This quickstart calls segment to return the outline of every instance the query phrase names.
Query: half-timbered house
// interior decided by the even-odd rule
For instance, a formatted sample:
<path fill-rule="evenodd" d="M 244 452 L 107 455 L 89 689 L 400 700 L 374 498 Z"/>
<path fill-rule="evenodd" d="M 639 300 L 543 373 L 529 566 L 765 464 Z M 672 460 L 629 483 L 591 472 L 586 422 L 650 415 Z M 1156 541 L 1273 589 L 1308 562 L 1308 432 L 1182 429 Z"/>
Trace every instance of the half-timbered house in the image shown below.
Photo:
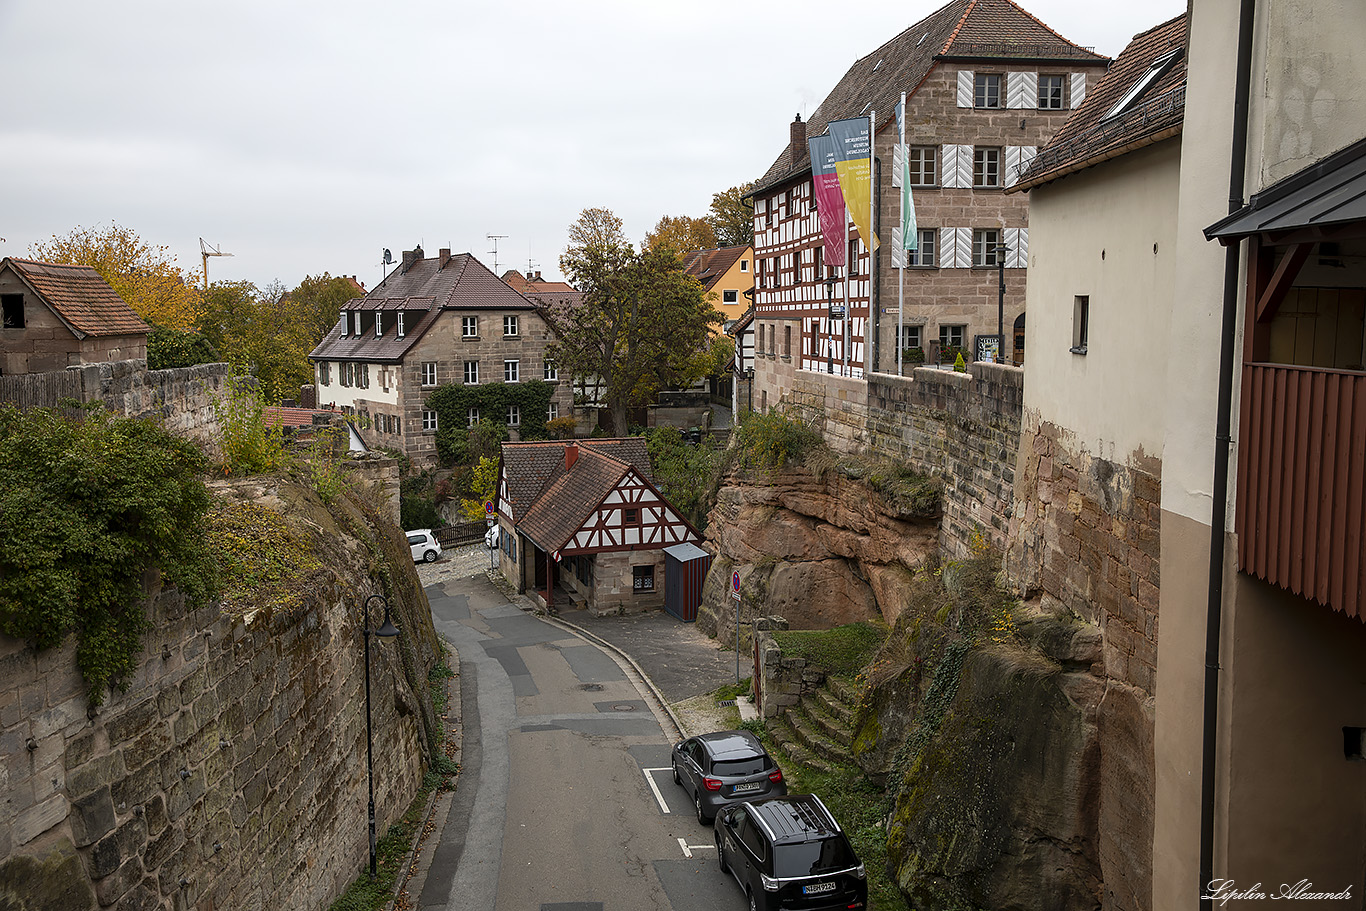
<path fill-rule="evenodd" d="M 754 187 L 756 408 L 782 401 L 800 380 L 819 381 L 818 372 L 861 378 L 868 372 L 897 373 L 897 348 L 930 358 L 943 350 L 949 363 L 959 348 L 971 360 L 979 343 L 998 334 L 999 258 L 1004 255 L 1006 362 L 1022 363 L 1023 351 L 1011 348 L 1013 324 L 1023 316 L 1028 240 L 1028 200 L 1002 194 L 1103 73 L 1108 59 L 1063 38 L 1011 0 L 954 0 L 856 62 L 804 123 L 800 117 L 790 125 L 789 142 Z M 825 133 L 830 121 L 874 117 L 874 229 L 884 246 L 873 256 L 850 224 L 847 318 L 831 318 L 845 303 L 845 269 L 828 266 L 813 192 L 808 137 Z M 917 220 L 917 248 L 904 269 L 895 267 L 890 254 L 894 226 L 899 223 L 901 189 L 893 184 L 894 146 L 899 138 L 895 110 L 903 91 L 907 94 L 906 134 Z M 904 277 L 904 306 L 898 303 L 898 283 Z"/>
<path fill-rule="evenodd" d="M 503 574 L 519 590 L 549 607 L 566 607 L 561 598 L 595 613 L 631 612 L 664 606 L 665 548 L 682 543 L 700 544 L 702 538 L 657 489 L 644 438 L 632 438 L 502 444 L 496 508 Z"/>

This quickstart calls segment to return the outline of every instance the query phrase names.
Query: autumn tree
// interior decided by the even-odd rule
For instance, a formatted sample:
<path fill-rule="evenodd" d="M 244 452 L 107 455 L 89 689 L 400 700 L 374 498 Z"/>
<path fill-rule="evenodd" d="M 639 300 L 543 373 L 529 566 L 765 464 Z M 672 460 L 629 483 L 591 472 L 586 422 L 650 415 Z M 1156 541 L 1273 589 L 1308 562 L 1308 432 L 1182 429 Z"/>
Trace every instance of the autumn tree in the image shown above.
<path fill-rule="evenodd" d="M 573 377 L 596 379 L 609 412 L 610 432 L 625 433 L 627 408 L 649 404 L 665 386 L 690 383 L 699 376 L 697 353 L 706 349 L 711 327 L 721 321 L 721 314 L 707 301 L 701 285 L 683 272 L 677 257 L 670 249 L 653 249 L 637 254 L 621 234 L 620 221 L 607 210 L 586 210 L 570 231 L 571 244 L 561 259 L 561 267 L 569 281 L 584 294 L 582 305 L 564 316 L 557 324 L 557 340 L 547 347 L 547 358 Z"/>
<path fill-rule="evenodd" d="M 717 238 L 712 226 L 707 219 L 685 216 L 663 216 L 653 231 L 645 235 L 643 249 L 650 250 L 667 247 L 680 254 L 692 251 L 714 249 L 717 245 Z"/>
<path fill-rule="evenodd" d="M 753 241 L 753 205 L 745 202 L 745 196 L 753 190 L 753 182 L 747 182 L 714 195 L 706 220 L 713 230 L 718 246 L 752 245 Z"/>
<path fill-rule="evenodd" d="M 305 277 L 296 288 L 289 292 L 289 304 L 299 318 L 309 326 L 308 334 L 314 345 L 325 337 L 338 323 L 340 310 L 347 301 L 363 295 L 361 289 L 350 279 L 340 276 L 334 277 L 325 272 L 321 275 Z"/>
<path fill-rule="evenodd" d="M 182 272 L 166 246 L 150 246 L 129 228 L 113 223 L 107 228 L 77 227 L 65 236 L 53 235 L 49 242 L 30 245 L 29 252 L 33 258 L 49 262 L 91 266 L 143 320 L 156 327 L 171 329 L 187 329 L 194 325 L 200 312 L 201 296 L 198 286 L 199 276 L 197 271 Z"/>
<path fill-rule="evenodd" d="M 309 325 L 300 315 L 283 286 L 276 281 L 261 290 L 250 282 L 215 282 L 209 287 L 198 328 L 223 359 L 233 366 L 234 372 L 249 372 L 257 377 L 265 403 L 274 404 L 296 395 L 301 385 L 311 382 L 313 374 L 308 357 L 316 343 Z"/>

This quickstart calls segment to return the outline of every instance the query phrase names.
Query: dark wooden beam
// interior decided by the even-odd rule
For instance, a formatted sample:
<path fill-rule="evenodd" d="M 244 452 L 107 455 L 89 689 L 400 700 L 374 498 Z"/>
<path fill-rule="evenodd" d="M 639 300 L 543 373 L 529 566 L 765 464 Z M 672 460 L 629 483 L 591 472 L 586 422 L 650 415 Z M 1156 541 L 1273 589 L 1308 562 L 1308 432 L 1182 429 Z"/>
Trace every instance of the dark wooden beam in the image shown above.
<path fill-rule="evenodd" d="M 1260 294 L 1257 302 L 1256 321 L 1260 323 L 1269 322 L 1275 315 L 1284 298 L 1314 247 L 1312 243 L 1300 243 L 1292 246 L 1282 258 L 1270 280 Z"/>

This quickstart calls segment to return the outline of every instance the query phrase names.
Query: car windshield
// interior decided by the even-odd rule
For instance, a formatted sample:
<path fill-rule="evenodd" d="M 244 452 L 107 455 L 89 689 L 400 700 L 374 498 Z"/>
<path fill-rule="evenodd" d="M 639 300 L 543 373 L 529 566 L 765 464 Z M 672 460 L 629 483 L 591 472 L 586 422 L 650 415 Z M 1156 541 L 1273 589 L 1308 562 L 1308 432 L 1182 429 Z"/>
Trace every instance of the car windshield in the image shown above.
<path fill-rule="evenodd" d="M 765 755 L 740 759 L 716 761 L 712 764 L 712 774 L 721 777 L 732 777 L 750 775 L 765 772 L 771 768 L 771 760 Z"/>
<path fill-rule="evenodd" d="M 820 840 L 797 844 L 788 844 L 776 846 L 774 853 L 775 875 L 779 878 L 803 877 L 846 869 L 856 866 L 858 861 L 844 836 L 837 835 Z"/>

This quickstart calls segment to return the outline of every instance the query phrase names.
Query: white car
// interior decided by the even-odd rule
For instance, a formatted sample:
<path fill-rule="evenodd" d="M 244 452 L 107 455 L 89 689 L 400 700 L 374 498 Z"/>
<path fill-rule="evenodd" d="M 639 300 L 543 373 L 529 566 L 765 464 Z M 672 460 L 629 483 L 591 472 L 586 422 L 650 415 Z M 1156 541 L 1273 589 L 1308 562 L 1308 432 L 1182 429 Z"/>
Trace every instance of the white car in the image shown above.
<path fill-rule="evenodd" d="M 414 562 L 435 562 L 443 553 L 442 547 L 431 529 L 420 529 L 405 532 Z"/>

